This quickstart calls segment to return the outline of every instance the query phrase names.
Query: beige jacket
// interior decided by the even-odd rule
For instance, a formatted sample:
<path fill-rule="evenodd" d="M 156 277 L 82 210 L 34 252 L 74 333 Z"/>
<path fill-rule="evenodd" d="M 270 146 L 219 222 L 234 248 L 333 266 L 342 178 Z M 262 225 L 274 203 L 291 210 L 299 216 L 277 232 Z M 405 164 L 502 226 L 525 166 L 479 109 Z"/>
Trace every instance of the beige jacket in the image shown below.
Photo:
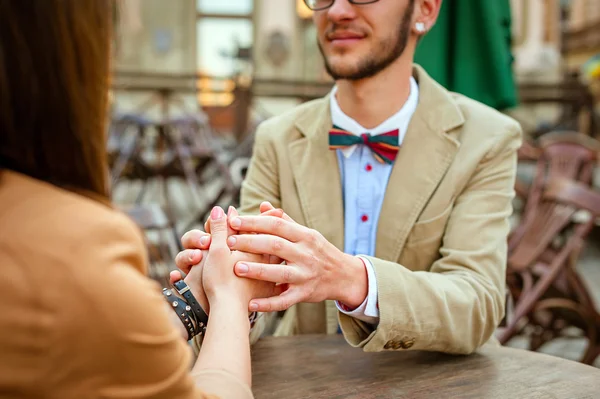
<path fill-rule="evenodd" d="M 300 304 L 288 310 L 277 332 L 281 335 L 304 333 L 336 333 L 338 321 L 348 342 L 367 351 L 406 349 L 440 351 L 451 353 L 469 353 L 488 341 L 504 315 L 506 245 L 516 169 L 516 152 L 521 142 L 521 129 L 515 121 L 479 103 L 445 90 L 416 65 L 413 73 L 420 86 L 419 103 L 392 171 L 378 224 L 376 256 L 372 258 L 378 285 L 380 320 L 377 328 L 337 312 L 334 303 Z M 319 231 L 339 249 L 343 249 L 344 240 L 342 191 L 336 154 L 328 149 L 328 132 L 332 125 L 328 96 L 305 104 L 288 113 L 263 123 L 257 131 L 253 156 L 241 194 L 241 213 L 257 213 L 261 201 L 270 201 L 274 206 L 283 208 L 297 222 Z"/>
<path fill-rule="evenodd" d="M 0 394 L 5 399 L 38 398 L 86 399 L 99 398 L 177 399 L 216 398 L 251 398 L 252 394 L 247 386 L 230 375 L 218 370 L 208 370 L 192 377 L 189 372 L 191 365 L 191 351 L 172 326 L 158 284 L 145 277 L 147 263 L 145 246 L 140 231 L 126 216 L 99 202 L 17 173 L 0 170 Z"/>

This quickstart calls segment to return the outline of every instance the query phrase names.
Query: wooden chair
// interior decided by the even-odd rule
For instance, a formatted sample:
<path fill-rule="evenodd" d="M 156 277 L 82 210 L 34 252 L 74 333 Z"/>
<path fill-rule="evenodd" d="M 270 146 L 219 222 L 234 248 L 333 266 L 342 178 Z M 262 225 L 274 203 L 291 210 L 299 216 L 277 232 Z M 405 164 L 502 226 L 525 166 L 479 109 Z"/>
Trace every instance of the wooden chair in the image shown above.
<path fill-rule="evenodd" d="M 500 334 L 500 341 L 504 344 L 514 336 L 528 329 L 531 330 L 530 348 L 536 350 L 546 342 L 564 334 L 566 327 L 573 326 L 582 329 L 588 340 L 588 347 L 581 361 L 591 364 L 600 353 L 600 317 L 588 292 L 575 267 L 586 238 L 595 225 L 596 218 L 600 216 L 600 194 L 590 188 L 593 170 L 596 163 L 600 146 L 596 141 L 577 133 L 545 135 L 540 142 L 541 152 L 534 181 L 529 191 L 529 196 L 523 215 L 521 223 L 509 238 L 509 250 L 507 284 L 514 302 L 514 310 L 507 312 L 506 326 Z M 588 212 L 588 216 L 584 221 L 576 222 L 575 217 L 577 212 Z"/>
<path fill-rule="evenodd" d="M 525 220 L 530 217 L 531 211 L 536 206 L 544 181 L 550 174 L 570 178 L 588 185 L 592 184 L 593 173 L 600 155 L 600 142 L 581 133 L 568 131 L 559 131 L 548 133 L 541 137 L 535 142 L 524 142 L 518 153 L 519 162 L 536 162 L 536 168 L 533 181 L 530 185 L 518 178 L 515 183 L 515 189 L 517 196 L 526 202 L 519 226 L 513 231 L 509 240 L 509 249 L 519 242 L 519 237 L 523 234 L 523 230 L 526 225 Z"/>

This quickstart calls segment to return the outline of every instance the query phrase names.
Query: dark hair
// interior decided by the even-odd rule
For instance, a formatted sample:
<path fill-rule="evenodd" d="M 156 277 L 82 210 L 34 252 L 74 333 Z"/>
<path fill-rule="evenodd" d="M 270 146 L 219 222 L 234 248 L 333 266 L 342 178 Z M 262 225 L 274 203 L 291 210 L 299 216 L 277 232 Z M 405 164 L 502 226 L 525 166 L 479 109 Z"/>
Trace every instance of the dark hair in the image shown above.
<path fill-rule="evenodd" d="M 102 196 L 108 196 L 105 132 L 107 120 L 113 5 L 112 0 L 0 0 L 0 169 L 10 169 L 70 189 L 89 191 Z"/>

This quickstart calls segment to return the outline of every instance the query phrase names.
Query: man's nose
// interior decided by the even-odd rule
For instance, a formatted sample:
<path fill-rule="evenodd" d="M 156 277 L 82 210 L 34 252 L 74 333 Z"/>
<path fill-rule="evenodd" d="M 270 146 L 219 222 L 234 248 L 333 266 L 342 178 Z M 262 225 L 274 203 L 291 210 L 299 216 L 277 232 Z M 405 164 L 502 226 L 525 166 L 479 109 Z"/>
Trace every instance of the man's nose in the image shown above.
<path fill-rule="evenodd" d="M 356 16 L 356 11 L 354 5 L 347 0 L 335 0 L 333 5 L 327 10 L 328 17 L 332 22 L 336 22 L 350 19 L 354 19 Z"/>

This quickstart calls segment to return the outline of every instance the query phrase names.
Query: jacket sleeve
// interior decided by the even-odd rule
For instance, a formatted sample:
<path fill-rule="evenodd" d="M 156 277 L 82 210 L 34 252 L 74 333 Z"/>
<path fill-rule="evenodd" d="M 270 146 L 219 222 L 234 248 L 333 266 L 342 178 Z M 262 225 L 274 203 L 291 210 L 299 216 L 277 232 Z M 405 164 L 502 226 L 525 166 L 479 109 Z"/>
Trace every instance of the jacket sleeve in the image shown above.
<path fill-rule="evenodd" d="M 71 281 L 65 292 L 65 305 L 62 320 L 64 336 L 78 337 L 63 342 L 55 347 L 57 358 L 73 358 L 73 362 L 57 361 L 66 376 L 76 376 L 77 385 L 89 387 L 89 393 L 80 397 L 159 399 L 240 398 L 252 398 L 251 388 L 233 376 L 218 370 L 207 370 L 192 376 L 190 371 L 192 364 L 191 350 L 171 324 L 166 306 L 158 284 L 139 272 L 145 268 L 145 247 L 141 236 L 130 221 L 123 216 L 104 221 L 93 229 L 93 235 L 74 251 L 73 256 L 84 260 L 90 271 L 81 281 Z M 71 354 L 65 357 L 61 353 Z"/>
<path fill-rule="evenodd" d="M 406 349 L 436 351 L 457 354 L 469 354 L 489 340 L 504 315 L 506 261 L 507 257 L 507 244 L 516 170 L 517 150 L 521 142 L 520 128 L 516 124 L 499 138 L 480 162 L 468 183 L 456 200 L 448 220 L 439 252 L 441 257 L 432 264 L 429 271 L 412 271 L 400 264 L 369 257 L 375 269 L 378 288 L 378 299 L 380 318 L 379 324 L 375 327 L 343 314 L 339 315 L 343 332 L 349 344 L 371 351 Z"/>

